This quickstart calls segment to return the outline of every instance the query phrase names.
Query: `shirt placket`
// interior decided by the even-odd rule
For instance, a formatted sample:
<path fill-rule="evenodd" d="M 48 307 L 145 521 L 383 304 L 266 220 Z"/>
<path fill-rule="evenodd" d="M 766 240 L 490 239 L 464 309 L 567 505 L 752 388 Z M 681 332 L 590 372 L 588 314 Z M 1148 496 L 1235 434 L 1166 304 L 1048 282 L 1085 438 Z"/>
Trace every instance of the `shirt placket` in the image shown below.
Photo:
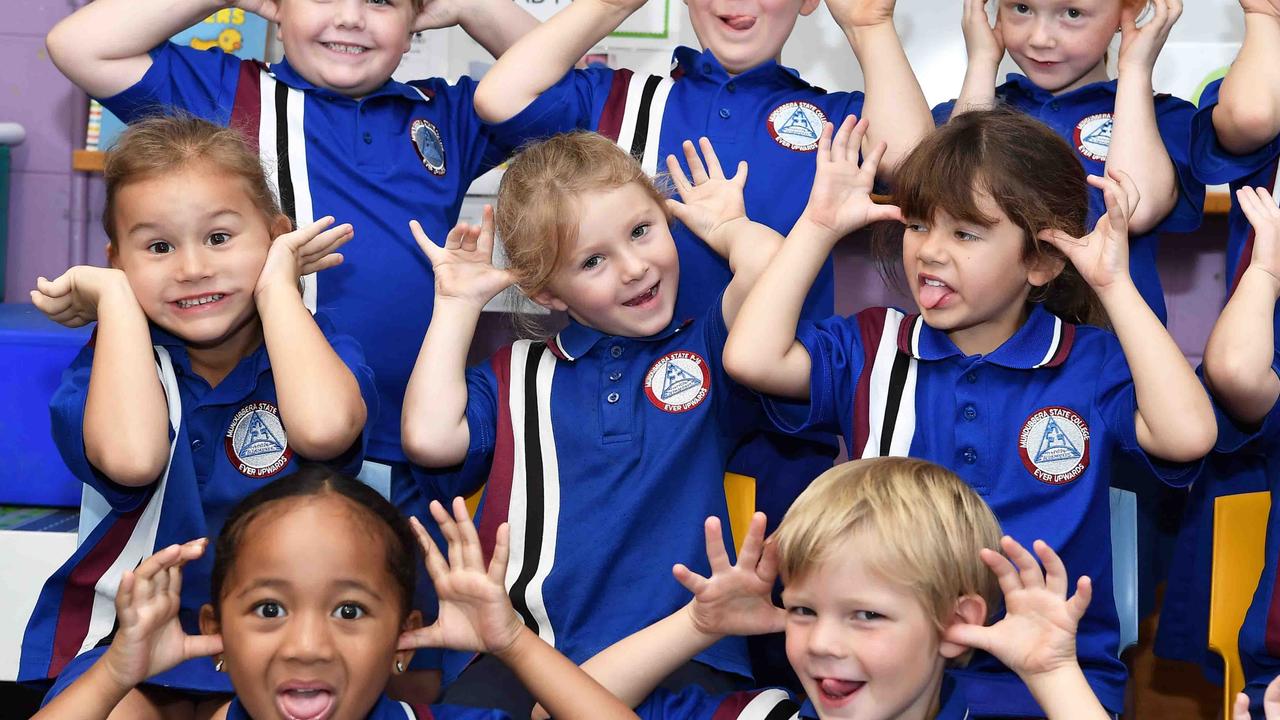
<path fill-rule="evenodd" d="M 631 440 L 635 431 L 634 420 L 635 384 L 642 381 L 628 366 L 635 349 L 619 338 L 613 338 L 605 349 L 599 382 L 599 389 L 602 436 L 602 443 L 626 442 Z"/>
<path fill-rule="evenodd" d="M 954 397 L 954 467 L 981 496 L 987 497 L 993 487 L 988 474 L 989 463 L 987 456 L 992 442 L 988 435 L 987 416 L 995 410 L 989 406 L 989 397 L 983 393 L 985 375 L 991 369 L 980 361 L 975 361 L 963 366 L 956 379 Z"/>

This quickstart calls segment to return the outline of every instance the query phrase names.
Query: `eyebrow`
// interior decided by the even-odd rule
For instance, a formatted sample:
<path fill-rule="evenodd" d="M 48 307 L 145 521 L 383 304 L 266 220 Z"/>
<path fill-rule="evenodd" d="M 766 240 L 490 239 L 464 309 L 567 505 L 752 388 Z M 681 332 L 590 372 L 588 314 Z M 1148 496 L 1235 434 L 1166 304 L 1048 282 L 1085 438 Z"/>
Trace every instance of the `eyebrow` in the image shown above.
<path fill-rule="evenodd" d="M 258 589 L 270 589 L 283 590 L 291 588 L 292 584 L 284 580 L 271 578 L 262 578 L 252 582 L 236 593 L 235 597 L 243 597 Z M 331 582 L 331 587 L 341 590 L 355 590 L 376 597 L 380 597 L 379 593 L 366 584 L 355 579 L 339 579 Z"/>
<path fill-rule="evenodd" d="M 201 219 L 206 222 L 210 222 L 225 216 L 230 216 L 236 218 L 241 218 L 241 213 L 231 208 L 219 208 L 205 214 Z M 160 223 L 141 222 L 131 226 L 125 234 L 131 236 L 141 231 L 147 230 L 152 231 L 160 231 L 164 229 Z"/>

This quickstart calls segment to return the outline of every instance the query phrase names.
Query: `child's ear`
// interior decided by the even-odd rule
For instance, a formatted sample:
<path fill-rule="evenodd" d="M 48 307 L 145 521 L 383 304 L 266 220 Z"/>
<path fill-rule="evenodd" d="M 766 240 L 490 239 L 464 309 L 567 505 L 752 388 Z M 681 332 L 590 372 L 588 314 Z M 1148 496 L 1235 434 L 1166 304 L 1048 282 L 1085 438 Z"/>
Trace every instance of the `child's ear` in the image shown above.
<path fill-rule="evenodd" d="M 208 635 L 219 634 L 221 629 L 219 620 L 216 612 L 211 604 L 207 603 L 200 608 L 198 622 L 199 627 L 201 634 Z"/>
<path fill-rule="evenodd" d="M 293 223 L 285 214 L 278 214 L 271 220 L 269 232 L 273 240 L 283 235 L 293 231 Z"/>
<path fill-rule="evenodd" d="M 1027 282 L 1034 287 L 1044 287 L 1052 281 L 1064 270 L 1066 261 L 1061 257 L 1042 252 L 1035 255 L 1027 264 Z"/>
<path fill-rule="evenodd" d="M 119 255 L 114 242 L 108 242 L 105 249 L 105 255 L 110 267 L 116 269 L 120 269 Z"/>
<path fill-rule="evenodd" d="M 978 595 L 964 595 L 957 600 L 952 614 L 947 623 L 944 631 L 952 625 L 959 624 L 985 625 L 988 613 L 986 601 Z M 950 642 L 944 639 L 939 644 L 939 654 L 948 660 L 956 658 L 968 652 L 973 648 L 958 643 Z"/>
<path fill-rule="evenodd" d="M 400 629 L 402 633 L 419 629 L 423 626 L 423 620 L 421 612 L 415 609 L 411 611 L 402 623 Z M 396 651 L 395 658 L 402 666 L 407 668 L 414 654 L 413 650 Z"/>
<path fill-rule="evenodd" d="M 819 4 L 819 0 L 803 0 L 799 13 L 802 16 L 809 16 L 816 10 Z"/>
<path fill-rule="evenodd" d="M 568 311 L 568 306 L 561 300 L 548 290 L 544 289 L 530 296 L 530 299 L 539 305 L 551 310 L 563 312 Z"/>

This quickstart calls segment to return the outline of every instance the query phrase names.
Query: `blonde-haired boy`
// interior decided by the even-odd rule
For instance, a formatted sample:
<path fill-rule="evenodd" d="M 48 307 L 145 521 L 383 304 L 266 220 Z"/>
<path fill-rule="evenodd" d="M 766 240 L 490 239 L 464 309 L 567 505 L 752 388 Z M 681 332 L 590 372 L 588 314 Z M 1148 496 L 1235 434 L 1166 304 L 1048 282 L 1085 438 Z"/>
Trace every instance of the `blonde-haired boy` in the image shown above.
<path fill-rule="evenodd" d="M 599 653 L 582 667 L 647 718 L 707 718 L 794 717 L 916 720 L 959 720 L 969 715 L 965 700 L 944 672 L 949 665 L 962 665 L 973 648 L 989 651 L 1018 673 L 1051 718 L 1108 718 L 1089 688 L 1075 658 L 1075 628 L 1091 597 L 1091 583 L 1082 577 L 1075 594 L 1067 598 L 1067 572 L 1055 553 L 1041 541 L 1035 544 L 1045 572 L 1029 551 L 1001 533 L 992 511 L 963 480 L 939 465 L 907 458 L 876 458 L 845 463 L 819 476 L 797 500 L 768 544 L 763 540 L 764 516 L 755 515 L 736 565 L 730 565 L 716 518 L 706 522 L 707 551 L 713 573 L 706 579 L 678 564 L 672 572 L 695 595 L 690 605 Z M 787 656 L 808 697 L 802 704 L 777 688 L 714 696 L 694 687 L 677 693 L 651 692 L 665 675 L 723 636 L 761 634 L 785 630 Z M 769 594 L 781 567 L 784 609 L 773 606 Z M 984 628 L 1003 591 L 1006 614 L 997 624 Z M 992 550 L 999 541 L 1009 559 Z"/>

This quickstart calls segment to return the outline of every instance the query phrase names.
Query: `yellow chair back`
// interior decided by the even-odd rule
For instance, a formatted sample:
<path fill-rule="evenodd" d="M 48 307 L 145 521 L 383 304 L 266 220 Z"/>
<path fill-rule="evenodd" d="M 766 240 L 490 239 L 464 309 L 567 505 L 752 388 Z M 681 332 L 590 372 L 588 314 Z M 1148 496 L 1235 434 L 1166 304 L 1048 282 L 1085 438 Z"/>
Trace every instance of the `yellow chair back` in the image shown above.
<path fill-rule="evenodd" d="M 1245 686 L 1239 654 L 1238 636 L 1264 565 L 1266 524 L 1271 503 L 1269 492 L 1253 492 L 1221 496 L 1215 500 L 1214 512 L 1209 633 L 1209 648 L 1223 658 L 1225 677 L 1223 707 L 1223 717 L 1231 717 L 1234 698 Z"/>

